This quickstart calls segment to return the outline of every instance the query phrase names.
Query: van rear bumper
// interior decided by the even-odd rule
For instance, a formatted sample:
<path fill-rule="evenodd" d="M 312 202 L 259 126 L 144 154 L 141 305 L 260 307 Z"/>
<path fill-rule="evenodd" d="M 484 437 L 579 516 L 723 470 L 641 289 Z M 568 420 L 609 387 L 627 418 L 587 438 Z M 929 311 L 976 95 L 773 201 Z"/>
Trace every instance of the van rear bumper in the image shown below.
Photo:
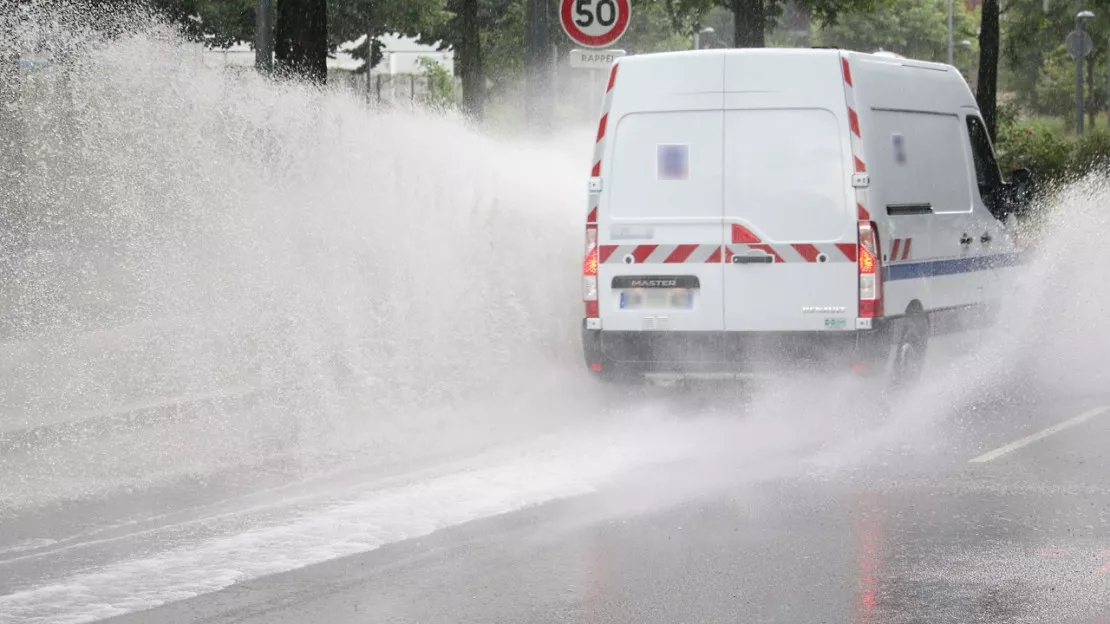
<path fill-rule="evenodd" d="M 720 373 L 771 374 L 790 371 L 843 369 L 860 363 L 870 367 L 887 360 L 895 320 L 876 319 L 872 330 L 825 332 L 630 332 L 594 330 L 582 326 L 582 344 L 587 367 L 631 373 Z"/>

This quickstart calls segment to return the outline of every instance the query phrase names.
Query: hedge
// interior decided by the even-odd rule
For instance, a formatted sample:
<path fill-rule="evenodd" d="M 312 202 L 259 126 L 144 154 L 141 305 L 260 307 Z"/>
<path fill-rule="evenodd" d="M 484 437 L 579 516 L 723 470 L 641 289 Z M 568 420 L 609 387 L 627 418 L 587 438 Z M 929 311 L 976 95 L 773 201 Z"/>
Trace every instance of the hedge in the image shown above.
<path fill-rule="evenodd" d="M 996 148 L 1001 169 L 1005 173 L 1019 167 L 1031 169 L 1040 187 L 1051 187 L 1077 179 L 1110 163 L 1110 131 L 1100 128 L 1078 137 L 1042 121 L 1019 118 L 1013 108 L 1001 108 L 998 121 L 998 137 Z"/>

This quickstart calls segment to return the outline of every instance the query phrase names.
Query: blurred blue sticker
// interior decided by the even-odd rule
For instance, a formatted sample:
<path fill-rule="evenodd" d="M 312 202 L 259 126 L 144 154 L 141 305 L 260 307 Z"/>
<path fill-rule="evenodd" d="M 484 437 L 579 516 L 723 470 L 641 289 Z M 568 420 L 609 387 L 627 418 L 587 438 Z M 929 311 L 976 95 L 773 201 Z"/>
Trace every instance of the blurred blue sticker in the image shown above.
<path fill-rule="evenodd" d="M 902 134 L 892 134 L 892 144 L 895 162 L 900 165 L 904 165 L 907 161 L 904 137 Z"/>
<path fill-rule="evenodd" d="M 658 149 L 658 166 L 657 175 L 659 180 L 686 180 L 689 176 L 689 145 L 671 145 L 659 144 Z"/>

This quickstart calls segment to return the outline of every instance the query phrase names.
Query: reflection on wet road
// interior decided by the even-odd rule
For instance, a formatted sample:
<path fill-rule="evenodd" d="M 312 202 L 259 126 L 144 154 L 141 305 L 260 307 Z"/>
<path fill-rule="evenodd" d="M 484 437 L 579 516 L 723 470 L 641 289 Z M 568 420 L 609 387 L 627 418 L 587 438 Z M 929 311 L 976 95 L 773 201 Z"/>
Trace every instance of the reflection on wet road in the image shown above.
<path fill-rule="evenodd" d="M 915 436 L 882 435 L 849 461 L 842 450 L 897 421 L 897 414 L 869 414 L 855 423 L 834 426 L 787 418 L 778 430 L 757 415 L 609 418 L 610 428 L 593 423 L 594 445 L 584 443 L 580 433 L 556 433 L 492 457 L 484 468 L 468 464 L 425 474 L 411 484 L 367 484 L 365 471 L 329 479 L 329 507 L 311 504 L 311 484 L 296 498 L 284 491 L 271 519 L 264 505 L 227 511 L 229 522 L 261 527 L 243 533 L 202 513 L 188 531 L 184 516 L 129 532 L 93 548 L 28 546 L 24 555 L 0 554 L 6 591 L 0 609 L 28 608 L 48 600 L 80 619 L 81 592 L 65 591 L 68 583 L 94 593 L 114 584 L 133 598 L 152 588 L 135 579 L 180 573 L 178 586 L 150 603 L 119 599 L 130 611 L 169 602 L 151 611 L 136 611 L 112 622 L 528 622 L 921 622 L 1096 622 L 1110 605 L 1110 487 L 1104 479 L 1110 428 L 1108 396 L 1044 396 L 978 403 L 944 416 L 944 426 L 921 429 Z M 226 581 L 195 589 L 214 592 L 191 597 L 189 565 L 208 578 L 226 575 Z M 296 560 L 312 532 L 329 555 Z M 805 425 L 817 434 L 794 431 L 801 444 L 781 445 L 790 430 Z M 67 621 L 61 613 L 30 609 L 48 621 Z M 152 554 L 153 542 L 174 556 Z M 86 617 L 92 612 L 93 596 L 85 595 Z M 235 558 L 240 554 L 257 560 L 252 567 Z"/>

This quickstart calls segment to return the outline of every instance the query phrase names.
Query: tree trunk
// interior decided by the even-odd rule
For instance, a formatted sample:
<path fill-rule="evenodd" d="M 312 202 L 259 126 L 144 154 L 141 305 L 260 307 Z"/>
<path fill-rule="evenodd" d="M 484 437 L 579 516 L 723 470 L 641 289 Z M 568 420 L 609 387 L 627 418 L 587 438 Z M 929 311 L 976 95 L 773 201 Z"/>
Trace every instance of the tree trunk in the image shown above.
<path fill-rule="evenodd" d="M 474 120 L 481 120 L 484 114 L 485 82 L 482 67 L 478 0 L 462 0 L 460 7 L 459 20 L 461 35 L 459 50 L 459 61 L 463 92 L 463 103 L 466 114 Z"/>
<path fill-rule="evenodd" d="M 999 0 L 984 0 L 981 13 L 981 25 L 979 38 L 980 56 L 976 95 L 976 99 L 992 142 L 996 140 L 997 87 L 1000 37 L 1000 7 Z"/>
<path fill-rule="evenodd" d="M 765 47 L 766 19 L 764 0 L 732 0 L 732 8 L 734 19 L 734 47 L 740 48 L 749 47 Z"/>
<path fill-rule="evenodd" d="M 327 0 L 278 0 L 277 6 L 274 43 L 277 68 L 282 75 L 303 79 L 321 85 L 326 84 L 327 70 Z"/>

